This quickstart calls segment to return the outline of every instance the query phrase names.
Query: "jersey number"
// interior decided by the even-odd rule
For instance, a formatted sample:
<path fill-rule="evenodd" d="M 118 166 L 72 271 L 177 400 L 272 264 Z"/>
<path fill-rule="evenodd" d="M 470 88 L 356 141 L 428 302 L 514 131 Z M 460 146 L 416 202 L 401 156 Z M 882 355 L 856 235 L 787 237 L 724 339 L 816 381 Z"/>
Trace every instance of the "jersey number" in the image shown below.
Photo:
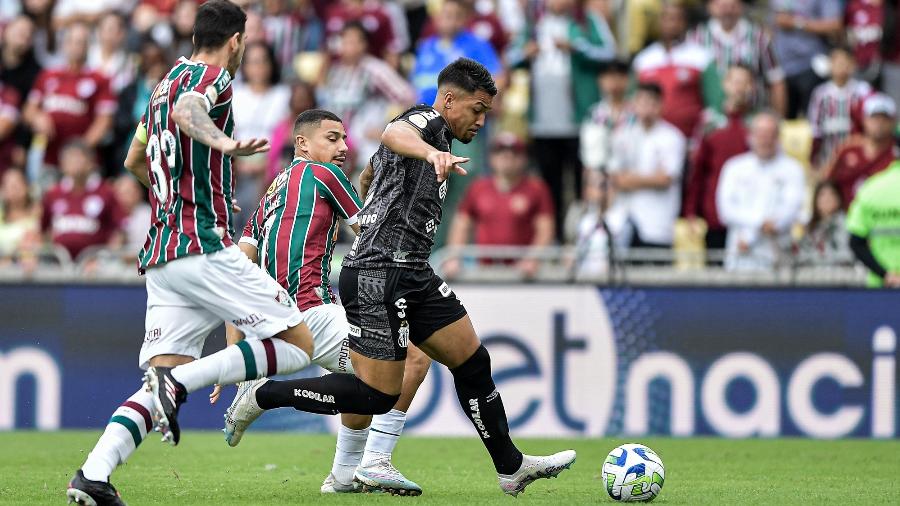
<path fill-rule="evenodd" d="M 146 150 L 150 163 L 150 170 L 153 176 L 151 187 L 159 202 L 166 202 L 168 195 L 168 191 L 166 173 L 162 166 L 162 157 L 165 156 L 167 168 L 171 169 L 175 166 L 176 158 L 176 140 L 173 134 L 168 130 L 162 130 L 161 137 L 154 133 L 149 139 Z"/>

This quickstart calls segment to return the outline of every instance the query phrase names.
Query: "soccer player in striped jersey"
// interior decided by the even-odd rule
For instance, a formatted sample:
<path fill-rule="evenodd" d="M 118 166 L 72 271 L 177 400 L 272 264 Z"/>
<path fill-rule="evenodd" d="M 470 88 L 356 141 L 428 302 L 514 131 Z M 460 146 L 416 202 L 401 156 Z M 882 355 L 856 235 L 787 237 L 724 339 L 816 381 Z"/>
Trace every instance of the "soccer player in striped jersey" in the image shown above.
<path fill-rule="evenodd" d="M 123 504 L 114 487 L 108 483 L 110 473 L 132 453 L 155 424 L 165 440 L 176 445 L 181 437 L 176 414 L 189 393 L 212 384 L 226 385 L 270 375 L 295 372 L 309 365 L 313 350 L 312 335 L 287 291 L 250 261 L 232 242 L 233 175 L 230 158 L 267 151 L 268 140 L 234 141 L 230 83 L 243 57 L 246 15 L 240 7 L 226 0 L 210 0 L 198 8 L 194 29 L 194 51 L 191 59 L 181 58 L 156 87 L 125 159 L 125 166 L 149 188 L 153 215 L 146 243 L 139 255 L 140 271 L 145 272 L 148 297 L 144 340 L 139 359 L 146 383 L 115 411 L 101 438 L 67 488 L 67 498 L 80 504 Z M 206 335 L 225 321 L 232 323 L 249 337 L 245 341 L 200 359 Z"/>
<path fill-rule="evenodd" d="M 294 124 L 295 156 L 292 162 L 272 183 L 245 227 L 239 245 L 243 252 L 279 282 L 295 300 L 313 334 L 315 351 L 311 362 L 332 372 L 353 374 L 349 351 L 349 328 L 344 310 L 336 303 L 329 277 L 338 219 L 343 219 L 358 233 L 357 215 L 363 204 L 341 168 L 347 156 L 346 134 L 341 119 L 329 111 L 314 109 L 300 113 Z M 421 487 L 406 478 L 391 465 L 390 458 L 406 418 L 406 412 L 430 365 L 428 357 L 416 350 L 416 359 L 407 362 L 403 394 L 390 412 L 376 416 L 343 414 L 333 466 L 321 489 L 323 493 L 359 492 L 363 489 L 378 489 L 401 495 L 420 495 Z M 231 446 L 236 446 L 248 426 L 263 412 L 248 395 L 268 380 L 264 379 L 240 384 L 238 393 L 225 415 L 225 440 Z M 243 336 L 229 325 L 228 344 L 238 343 Z M 218 387 L 211 396 L 212 403 L 218 399 Z"/>

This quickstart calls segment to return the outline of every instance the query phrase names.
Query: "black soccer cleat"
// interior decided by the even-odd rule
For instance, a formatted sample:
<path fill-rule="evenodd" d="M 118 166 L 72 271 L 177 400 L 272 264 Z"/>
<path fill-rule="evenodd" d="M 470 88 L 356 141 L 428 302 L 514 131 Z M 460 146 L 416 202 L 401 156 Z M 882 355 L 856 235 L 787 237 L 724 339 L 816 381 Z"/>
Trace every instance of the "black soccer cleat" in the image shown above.
<path fill-rule="evenodd" d="M 145 387 L 146 391 L 152 393 L 154 406 L 153 415 L 156 425 L 156 430 L 162 434 L 162 441 L 177 445 L 180 439 L 180 431 L 177 419 L 179 408 L 187 399 L 186 389 L 182 384 L 175 380 L 171 373 L 172 368 L 166 367 L 150 367 L 144 375 Z"/>
<path fill-rule="evenodd" d="M 85 478 L 81 469 L 79 469 L 68 485 L 66 493 L 68 503 L 73 503 L 85 506 L 126 506 L 126 504 L 121 498 L 117 490 L 110 483 L 98 481 L 92 481 Z"/>

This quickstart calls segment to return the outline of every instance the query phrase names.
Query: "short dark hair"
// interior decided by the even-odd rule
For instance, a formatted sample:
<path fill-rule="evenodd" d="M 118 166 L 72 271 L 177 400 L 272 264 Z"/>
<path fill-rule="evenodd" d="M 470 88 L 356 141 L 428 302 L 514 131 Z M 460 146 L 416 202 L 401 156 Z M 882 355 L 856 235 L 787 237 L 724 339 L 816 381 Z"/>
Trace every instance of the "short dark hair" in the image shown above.
<path fill-rule="evenodd" d="M 472 59 L 461 57 L 448 65 L 441 71 L 438 77 L 438 86 L 451 85 L 455 86 L 470 93 L 474 93 L 477 90 L 481 90 L 493 97 L 497 94 L 497 89 L 494 81 L 490 73 L 484 65 Z"/>
<path fill-rule="evenodd" d="M 610 74 L 624 74 L 626 75 L 630 73 L 631 67 L 628 61 L 620 58 L 615 58 L 600 68 L 599 75 Z"/>
<path fill-rule="evenodd" d="M 370 37 L 369 33 L 364 26 L 361 21 L 353 20 L 346 23 L 340 31 L 340 35 L 344 35 L 347 31 L 358 31 L 361 35 L 366 44 L 369 45 L 370 41 Z"/>
<path fill-rule="evenodd" d="M 836 53 L 842 53 L 846 56 L 850 58 L 855 60 L 855 54 L 852 48 L 848 45 L 843 43 L 839 43 L 832 46 L 829 51 L 829 56 L 833 56 L 835 52 Z"/>
<path fill-rule="evenodd" d="M 322 109 L 309 109 L 299 114 L 294 122 L 293 133 L 294 136 L 298 135 L 301 130 L 308 127 L 319 128 L 322 121 L 330 120 L 343 123 L 340 117 L 330 111 Z"/>
<path fill-rule="evenodd" d="M 247 16 L 241 7 L 227 0 L 209 0 L 200 6 L 196 15 L 193 38 L 195 51 L 206 49 L 214 50 L 223 46 L 230 37 L 237 33 L 244 33 Z"/>
<path fill-rule="evenodd" d="M 663 91 L 659 84 L 655 82 L 642 82 L 637 85 L 636 90 L 638 93 L 642 92 L 654 95 L 657 99 L 661 99 L 663 95 Z"/>
<path fill-rule="evenodd" d="M 732 64 L 728 66 L 726 73 L 731 71 L 733 69 L 740 69 L 749 73 L 752 77 L 756 77 L 756 72 L 752 67 L 745 63 L 738 62 Z"/>

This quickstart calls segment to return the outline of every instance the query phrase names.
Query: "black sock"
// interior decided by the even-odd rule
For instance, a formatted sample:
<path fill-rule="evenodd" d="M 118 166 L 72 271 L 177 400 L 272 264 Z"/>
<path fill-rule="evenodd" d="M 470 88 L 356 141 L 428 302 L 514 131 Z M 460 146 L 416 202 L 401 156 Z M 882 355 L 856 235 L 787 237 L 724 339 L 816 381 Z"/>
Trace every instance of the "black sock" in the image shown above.
<path fill-rule="evenodd" d="M 387 413 L 399 399 L 399 395 L 391 395 L 385 394 L 371 387 L 352 374 L 329 374 L 321 377 L 281 381 L 270 381 L 260 387 L 256 392 L 256 402 L 262 409 L 272 409 L 282 407 L 292 407 L 298 410 L 320 414 L 334 414 L 345 412 L 366 415 Z"/>
<path fill-rule="evenodd" d="M 490 364 L 490 357 L 485 347 L 481 346 L 466 362 L 452 370 L 457 395 L 462 409 L 471 420 L 489 453 L 499 474 L 512 474 L 520 468 L 522 460 L 522 454 L 515 446 L 510 437 L 506 414 L 502 401 L 491 377 Z"/>

